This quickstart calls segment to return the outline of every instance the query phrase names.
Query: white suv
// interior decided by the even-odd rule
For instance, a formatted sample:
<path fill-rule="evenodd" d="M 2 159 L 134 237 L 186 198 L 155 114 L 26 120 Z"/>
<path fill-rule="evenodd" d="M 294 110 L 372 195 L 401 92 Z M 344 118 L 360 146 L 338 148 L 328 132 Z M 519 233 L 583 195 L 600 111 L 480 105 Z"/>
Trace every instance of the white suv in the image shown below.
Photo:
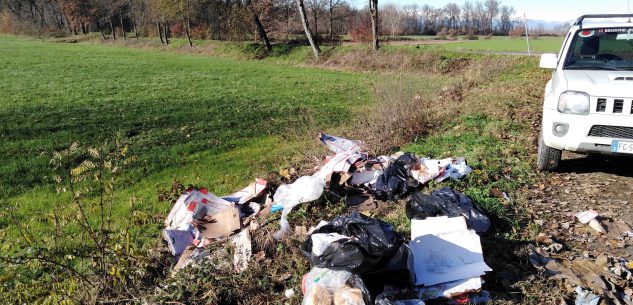
<path fill-rule="evenodd" d="M 537 166 L 539 170 L 551 171 L 558 167 L 563 150 L 584 153 L 596 153 L 633 156 L 633 30 L 632 15 L 586 15 L 579 18 L 569 31 L 558 54 L 543 54 L 540 63 L 541 68 L 555 69 L 550 80 L 545 87 L 541 133 L 539 141 Z M 588 19 L 596 19 L 590 24 L 582 24 Z"/>

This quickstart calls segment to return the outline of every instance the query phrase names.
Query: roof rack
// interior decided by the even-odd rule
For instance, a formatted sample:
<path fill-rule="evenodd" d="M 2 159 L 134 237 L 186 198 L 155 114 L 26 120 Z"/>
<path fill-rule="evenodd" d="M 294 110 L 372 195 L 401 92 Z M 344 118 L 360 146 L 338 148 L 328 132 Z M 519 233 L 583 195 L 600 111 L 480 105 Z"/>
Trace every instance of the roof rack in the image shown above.
<path fill-rule="evenodd" d="M 633 19 L 633 14 L 592 14 L 588 15 L 583 15 L 577 19 L 577 20 L 574 24 L 574 26 L 577 26 L 582 27 L 582 26 L 584 19 L 594 19 L 615 18 L 629 18 L 629 23 L 631 20 L 632 17 Z"/>

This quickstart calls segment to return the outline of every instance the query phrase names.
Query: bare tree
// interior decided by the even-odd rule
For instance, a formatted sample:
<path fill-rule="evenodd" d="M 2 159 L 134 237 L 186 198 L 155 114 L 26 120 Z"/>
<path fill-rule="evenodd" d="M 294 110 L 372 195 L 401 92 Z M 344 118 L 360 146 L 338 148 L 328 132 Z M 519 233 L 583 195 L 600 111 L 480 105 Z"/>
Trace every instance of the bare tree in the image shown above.
<path fill-rule="evenodd" d="M 474 15 L 475 15 L 473 3 L 472 2 L 468 0 L 468 1 L 464 2 L 461 9 L 462 13 L 462 25 L 465 33 L 473 33 L 475 32 L 474 27 Z"/>
<path fill-rule="evenodd" d="M 263 25 L 254 6 L 254 4 L 249 0 L 247 0 L 247 6 L 252 16 L 254 22 L 256 26 L 258 33 L 258 34 L 264 45 L 266 51 L 268 52 L 272 51 L 272 47 L 268 38 L 267 34 Z"/>
<path fill-rule="evenodd" d="M 345 2 L 342 0 L 326 0 L 329 2 L 328 5 L 328 17 L 329 21 L 328 26 L 328 36 L 330 40 L 333 40 L 334 36 L 333 31 L 334 33 L 333 26 L 334 22 L 337 18 L 334 13 L 336 9 L 342 6 Z"/>
<path fill-rule="evenodd" d="M 486 11 L 486 33 L 492 34 L 493 30 L 493 22 L 495 18 L 499 15 L 500 3 L 498 0 L 487 0 L 484 2 L 484 6 Z"/>
<path fill-rule="evenodd" d="M 388 30 L 388 31 L 392 37 L 396 35 L 396 33 L 400 33 L 402 29 L 403 19 L 403 15 L 400 10 L 394 4 L 389 4 L 382 7 L 382 16 L 381 21 L 384 29 Z"/>
<path fill-rule="evenodd" d="M 303 0 L 296 0 L 297 2 L 298 9 L 304 29 L 305 33 L 314 53 L 315 57 L 318 59 L 321 52 L 320 48 L 319 47 L 314 40 L 312 34 L 310 30 L 309 23 L 307 17 L 305 6 Z"/>
<path fill-rule="evenodd" d="M 513 7 L 507 6 L 506 7 L 505 5 L 501 7 L 500 14 L 500 31 L 504 34 L 508 34 L 512 29 L 514 25 L 512 19 L 512 15 L 516 13 Z"/>
<path fill-rule="evenodd" d="M 404 18 L 403 22 L 404 24 L 404 31 L 406 34 L 410 34 L 414 35 L 419 33 L 420 28 L 419 27 L 420 21 L 419 10 L 420 10 L 417 4 L 407 5 L 403 6 Z"/>
<path fill-rule="evenodd" d="M 423 34 L 427 34 L 434 30 L 435 16 L 434 8 L 427 4 L 426 4 L 422 6 L 421 11 L 421 17 L 423 24 Z"/>
<path fill-rule="evenodd" d="M 448 3 L 444 8 L 444 13 L 446 14 L 447 22 L 447 27 L 453 29 L 458 29 L 459 25 L 461 10 L 458 4 L 454 3 Z"/>
<path fill-rule="evenodd" d="M 486 11 L 482 2 L 478 1 L 477 1 L 475 5 L 475 13 L 474 17 L 476 32 L 481 34 L 485 32 L 485 27 L 487 22 Z"/>
<path fill-rule="evenodd" d="M 321 15 L 325 10 L 326 5 L 329 0 L 306 0 L 307 7 L 309 8 L 309 12 L 313 19 L 313 27 L 314 29 L 313 34 L 318 37 L 318 30 L 319 18 Z"/>
<path fill-rule="evenodd" d="M 372 46 L 374 50 L 378 50 L 379 48 L 379 26 L 378 21 L 379 23 L 378 14 L 378 0 L 369 0 L 369 8 L 371 17 L 372 29 Z"/>

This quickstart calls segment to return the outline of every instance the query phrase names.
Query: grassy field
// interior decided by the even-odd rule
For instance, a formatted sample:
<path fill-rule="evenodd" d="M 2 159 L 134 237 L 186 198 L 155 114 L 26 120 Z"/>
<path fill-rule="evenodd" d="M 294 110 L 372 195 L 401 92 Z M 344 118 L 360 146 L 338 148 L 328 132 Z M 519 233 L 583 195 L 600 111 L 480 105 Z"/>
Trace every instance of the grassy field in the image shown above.
<path fill-rule="evenodd" d="M 519 37 L 495 36 L 489 39 L 484 36 L 479 36 L 477 40 L 466 40 L 462 37 L 458 40 L 436 40 L 436 36 L 399 36 L 395 38 L 405 39 L 400 43 L 405 43 L 411 45 L 416 45 L 416 42 L 420 42 L 419 48 L 434 48 L 432 49 L 460 52 L 486 52 L 509 53 L 527 53 L 527 43 L 525 37 Z M 560 49 L 563 41 L 563 37 L 540 37 L 537 39 L 530 39 L 530 48 L 533 53 L 557 53 Z M 394 44 L 398 44 L 397 40 Z"/>
<path fill-rule="evenodd" d="M 441 47 L 390 46 L 375 54 L 359 46 L 324 48 L 327 53 L 321 62 L 312 62 L 308 47 L 277 45 L 274 54 L 257 61 L 261 54 L 258 45 L 211 43 L 193 49 L 188 56 L 177 44 L 168 50 L 140 45 L 134 48 L 98 43 L 69 44 L 0 36 L 0 73 L 0 136 L 2 140 L 0 174 L 0 208 L 15 208 L 18 222 L 35 233 L 53 231 L 56 224 L 52 210 L 77 218 L 67 194 L 56 194 L 50 160 L 53 154 L 77 141 L 83 146 L 112 146 L 117 137 L 130 146 L 129 154 L 139 157 L 125 172 L 115 194 L 114 222 L 133 224 L 130 234 L 122 237 L 123 242 L 149 245 L 158 241 L 162 220 L 172 204 L 158 201 L 158 190 L 170 188 L 172 181 L 208 187 L 219 196 L 241 188 L 254 178 L 309 159 L 303 154 L 306 146 L 317 147 L 317 157 L 326 153 L 315 141 L 314 130 L 331 131 L 377 143 L 382 151 L 393 152 L 399 149 L 437 158 L 464 156 L 475 171 L 464 180 L 431 185 L 424 191 L 449 186 L 469 194 L 493 219 L 493 229 L 482 237 L 487 261 L 496 270 L 520 274 L 511 284 L 519 283 L 522 276 L 530 273 L 519 250 L 531 234 L 522 216 L 520 187 L 530 182 L 535 147 L 532 126 L 537 121 L 541 91 L 532 89 L 544 85 L 548 72 L 539 70 L 535 58 L 442 52 Z M 277 228 L 275 214 L 261 220 L 271 225 L 253 234 L 253 253 L 264 251 L 267 257 L 241 274 L 219 270 L 210 264 L 171 276 L 155 269 L 171 267 L 173 257 L 151 248 L 122 282 L 130 290 L 158 303 L 213 304 L 299 303 L 297 296 L 288 302 L 282 292 L 289 287 L 299 291 L 301 276 L 310 266 L 297 248 L 304 236 L 282 242 L 271 241 L 270 233 Z M 0 273 L 0 301 L 20 299 L 22 303 L 45 303 L 54 295 L 73 295 L 73 281 L 56 282 L 44 265 L 29 265 L 19 270 L 22 275 Z M 297 207 L 290 217 L 291 225 L 312 225 L 346 211 L 345 206 L 324 199 Z M 0 255 L 29 251 L 28 244 L 9 218 L 0 218 Z M 529 303 L 519 285 L 507 286 L 494 273 L 485 279 L 494 299 L 507 304 Z M 399 232 L 409 235 L 409 222 L 404 213 L 403 201 L 372 211 L 372 215 L 394 224 Z M 410 143 L 391 143 L 390 139 L 410 129 L 418 132 Z M 78 240 L 85 236 L 80 227 L 75 227 Z M 498 195 L 507 191 L 511 202 Z M 503 43 L 495 39 L 481 43 Z M 10 291 L 8 299 L 1 293 Z M 47 280 L 52 286 L 40 285 Z"/>
<path fill-rule="evenodd" d="M 313 137 L 302 133 L 308 127 L 326 129 L 342 124 L 357 109 L 364 109 L 371 101 L 366 80 L 355 74 L 224 59 L 182 55 L 98 45 L 55 43 L 2 36 L 0 46 L 0 93 L 0 135 L 2 142 L 0 149 L 0 191 L 3 207 L 16 206 L 19 218 L 35 230 L 47 223 L 41 221 L 64 197 L 55 195 L 50 160 L 54 151 L 68 147 L 73 141 L 88 147 L 111 143 L 120 135 L 129 143 L 131 153 L 140 159 L 123 175 L 115 209 L 118 220 L 130 215 L 129 198 L 134 197 L 137 203 L 136 208 L 151 214 L 168 212 L 169 203 L 157 203 L 157 189 L 168 188 L 173 180 L 207 186 L 220 195 L 235 191 L 250 182 L 257 175 L 264 175 L 291 161 L 295 142 L 302 135 L 309 142 Z M 0 223 L 0 235 L 5 241 L 3 249 L 21 240 L 4 218 Z M 154 238 L 156 231 L 138 229 L 149 237 Z"/>

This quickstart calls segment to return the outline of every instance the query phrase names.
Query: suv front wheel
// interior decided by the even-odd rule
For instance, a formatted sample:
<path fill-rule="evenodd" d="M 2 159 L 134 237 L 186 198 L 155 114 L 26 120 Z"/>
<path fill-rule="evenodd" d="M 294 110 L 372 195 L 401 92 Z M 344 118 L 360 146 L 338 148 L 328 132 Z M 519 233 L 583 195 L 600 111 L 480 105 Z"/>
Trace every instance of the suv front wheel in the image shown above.
<path fill-rule="evenodd" d="M 537 163 L 537 169 L 541 171 L 552 171 L 558 168 L 562 155 L 562 151 L 548 146 L 544 143 L 542 131 L 539 138 L 538 150 Z"/>

